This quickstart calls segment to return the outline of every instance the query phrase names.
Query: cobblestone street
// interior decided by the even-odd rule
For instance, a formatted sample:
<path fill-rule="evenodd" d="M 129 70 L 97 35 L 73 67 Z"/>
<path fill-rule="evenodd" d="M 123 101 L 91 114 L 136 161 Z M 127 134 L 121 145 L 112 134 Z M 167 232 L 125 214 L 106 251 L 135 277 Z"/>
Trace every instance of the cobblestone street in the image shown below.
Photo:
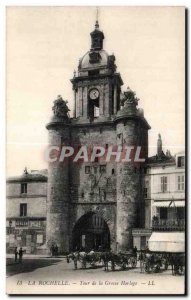
<path fill-rule="evenodd" d="M 122 293 L 131 294 L 143 294 L 170 293 L 172 294 L 184 292 L 184 276 L 172 276 L 170 270 L 152 274 L 140 273 L 139 265 L 133 269 L 128 269 L 124 271 L 117 269 L 114 271 L 105 272 L 101 265 L 94 268 L 87 267 L 87 270 L 82 270 L 79 263 L 79 270 L 74 270 L 74 266 L 73 262 L 68 264 L 65 257 L 52 258 L 40 257 L 38 258 L 25 258 L 22 264 L 14 263 L 13 258 L 9 258 L 7 262 L 7 283 L 9 287 L 7 290 L 8 294 L 12 290 L 19 290 L 22 285 L 22 294 L 27 293 L 38 294 L 42 293 L 49 294 L 53 293 L 74 294 L 82 293 L 83 294 L 95 293 L 102 294 L 118 294 Z"/>

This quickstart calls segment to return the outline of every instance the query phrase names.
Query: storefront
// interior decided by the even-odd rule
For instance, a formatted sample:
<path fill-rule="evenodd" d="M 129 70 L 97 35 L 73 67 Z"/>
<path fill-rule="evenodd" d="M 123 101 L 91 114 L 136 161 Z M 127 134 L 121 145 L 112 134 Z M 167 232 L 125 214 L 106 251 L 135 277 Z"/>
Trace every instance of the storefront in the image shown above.
<path fill-rule="evenodd" d="M 141 250 L 141 249 L 143 250 L 147 248 L 147 244 L 152 232 L 151 229 L 137 228 L 132 230 L 133 240 L 133 244 L 134 248 L 136 245 L 137 250 Z"/>
<path fill-rule="evenodd" d="M 183 232 L 153 232 L 148 242 L 148 246 L 150 251 L 157 252 L 166 252 L 181 253 L 185 252 L 185 233 Z"/>

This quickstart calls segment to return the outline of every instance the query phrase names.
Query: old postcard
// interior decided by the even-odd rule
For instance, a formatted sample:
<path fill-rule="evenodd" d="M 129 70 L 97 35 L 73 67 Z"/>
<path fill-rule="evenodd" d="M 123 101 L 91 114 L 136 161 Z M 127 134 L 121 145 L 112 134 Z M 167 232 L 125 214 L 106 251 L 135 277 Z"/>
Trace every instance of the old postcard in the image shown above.
<path fill-rule="evenodd" d="M 7 294 L 84 294 L 123 295 L 127 294 L 184 295 L 186 290 L 185 281 L 185 91 L 185 7 L 179 7 L 61 7 L 48 6 L 40 7 L 8 6 L 6 11 L 7 41 L 6 49 L 7 59 L 6 71 L 7 77 L 7 171 L 6 247 Z"/>

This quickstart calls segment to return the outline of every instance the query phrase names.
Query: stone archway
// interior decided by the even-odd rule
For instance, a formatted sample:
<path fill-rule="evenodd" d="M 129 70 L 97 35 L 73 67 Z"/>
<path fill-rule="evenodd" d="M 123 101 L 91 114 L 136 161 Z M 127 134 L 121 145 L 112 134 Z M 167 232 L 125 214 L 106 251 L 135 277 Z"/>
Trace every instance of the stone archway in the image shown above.
<path fill-rule="evenodd" d="M 110 233 L 109 228 L 103 217 L 93 212 L 89 212 L 82 216 L 76 223 L 73 229 L 72 236 L 72 249 L 74 250 L 78 250 L 82 249 L 88 251 L 92 250 L 93 249 L 96 251 L 100 250 L 109 249 L 110 247 Z"/>

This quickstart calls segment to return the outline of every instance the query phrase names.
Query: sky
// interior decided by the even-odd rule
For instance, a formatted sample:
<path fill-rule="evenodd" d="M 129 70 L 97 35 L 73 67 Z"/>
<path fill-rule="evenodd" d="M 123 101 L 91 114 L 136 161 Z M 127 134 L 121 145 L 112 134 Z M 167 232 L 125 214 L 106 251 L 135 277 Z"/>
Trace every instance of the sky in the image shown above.
<path fill-rule="evenodd" d="M 73 71 L 77 69 L 79 59 L 90 49 L 90 33 L 94 28 L 96 16 L 96 7 L 29 7 L 7 7 L 6 70 L 6 86 L 7 144 L 7 176 L 17 175 L 22 173 L 25 166 L 32 170 L 37 169 L 47 168 L 47 164 L 44 159 L 44 152 L 47 147 L 48 137 L 48 132 L 45 127 L 51 117 L 53 100 L 59 95 L 68 100 L 71 113 L 73 109 L 73 94 L 70 80 L 73 76 Z M 170 149 L 172 154 L 184 150 L 185 120 L 185 61 L 184 8 L 179 7 L 99 7 L 99 19 L 100 29 L 105 33 L 104 48 L 109 54 L 115 53 L 117 69 L 121 74 L 124 83 L 123 90 L 129 86 L 135 91 L 139 99 L 139 107 L 144 109 L 145 118 L 151 126 L 149 134 L 149 155 L 156 154 L 157 133 L 161 133 L 164 151 Z"/>

